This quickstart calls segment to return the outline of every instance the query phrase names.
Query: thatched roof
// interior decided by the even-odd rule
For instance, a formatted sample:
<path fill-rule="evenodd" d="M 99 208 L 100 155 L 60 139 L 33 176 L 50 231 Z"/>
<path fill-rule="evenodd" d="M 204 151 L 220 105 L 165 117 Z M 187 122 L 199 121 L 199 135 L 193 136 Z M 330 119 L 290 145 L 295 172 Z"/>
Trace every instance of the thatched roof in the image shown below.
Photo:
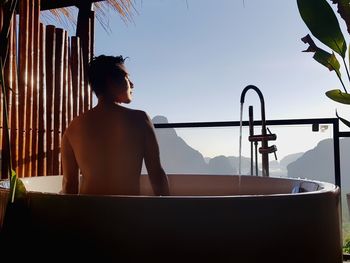
<path fill-rule="evenodd" d="M 41 0 L 41 10 L 49 10 L 53 15 L 59 19 L 63 17 L 74 23 L 76 18 L 72 14 L 71 7 L 79 7 L 83 5 L 88 5 L 94 3 L 97 19 L 101 22 L 102 26 L 106 27 L 104 20 L 107 11 L 112 10 L 118 12 L 123 20 L 127 21 L 131 20 L 131 15 L 135 9 L 133 4 L 134 0 Z"/>

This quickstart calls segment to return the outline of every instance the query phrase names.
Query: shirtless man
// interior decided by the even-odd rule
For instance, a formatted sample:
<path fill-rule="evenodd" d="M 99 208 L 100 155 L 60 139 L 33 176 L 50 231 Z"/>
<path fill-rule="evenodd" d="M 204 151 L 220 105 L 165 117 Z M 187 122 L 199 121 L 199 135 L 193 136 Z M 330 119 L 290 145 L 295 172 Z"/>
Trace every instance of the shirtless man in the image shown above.
<path fill-rule="evenodd" d="M 133 84 L 124 65 L 124 60 L 122 56 L 117 57 L 109 56 L 99 56 L 90 63 L 89 70 L 89 79 L 92 89 L 98 98 L 97 106 L 73 120 L 64 134 L 62 140 L 61 152 L 62 156 L 63 174 L 62 192 L 72 194 L 136 195 L 140 193 L 140 187 L 139 183 L 143 159 L 144 160 L 155 195 L 169 195 L 168 181 L 160 162 L 159 149 L 152 122 L 146 113 L 142 111 L 129 109 L 121 106 L 120 103 L 131 103 Z M 82 174 L 82 179 L 79 186 L 79 168 Z"/>

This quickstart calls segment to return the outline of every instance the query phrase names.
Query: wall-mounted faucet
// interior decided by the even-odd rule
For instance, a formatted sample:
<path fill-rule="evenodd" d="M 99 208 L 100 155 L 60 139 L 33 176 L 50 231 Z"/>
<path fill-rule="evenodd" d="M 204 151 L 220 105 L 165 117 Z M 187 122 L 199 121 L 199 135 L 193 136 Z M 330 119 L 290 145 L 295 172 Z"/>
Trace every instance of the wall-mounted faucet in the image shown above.
<path fill-rule="evenodd" d="M 254 135 L 253 128 L 253 122 L 252 117 L 253 115 L 251 107 L 250 112 L 250 119 L 249 123 L 250 127 L 250 133 L 249 140 L 252 144 L 253 141 L 255 144 L 259 141 L 261 141 L 262 145 L 259 149 L 259 153 L 263 154 L 262 155 L 262 175 L 268 178 L 269 174 L 269 162 L 268 153 L 274 153 L 278 150 L 275 145 L 271 146 L 268 146 L 268 141 L 272 140 L 276 140 L 277 136 L 271 133 L 267 134 L 266 122 L 265 113 L 265 104 L 263 95 L 261 91 L 256 86 L 250 85 L 242 90 L 240 101 L 241 105 L 244 105 L 245 96 L 248 90 L 254 90 L 258 95 L 260 100 L 261 106 L 261 112 L 262 130 L 261 135 Z M 251 147 L 251 157 L 253 160 L 253 152 Z M 252 170 L 252 164 L 251 166 L 251 172 Z"/>

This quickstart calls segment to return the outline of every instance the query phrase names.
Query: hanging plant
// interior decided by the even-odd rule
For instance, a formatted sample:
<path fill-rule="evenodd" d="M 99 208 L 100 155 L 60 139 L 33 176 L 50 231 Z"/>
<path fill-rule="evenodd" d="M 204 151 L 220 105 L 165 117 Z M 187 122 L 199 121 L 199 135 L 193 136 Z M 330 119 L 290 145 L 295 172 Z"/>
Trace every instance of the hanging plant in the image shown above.
<path fill-rule="evenodd" d="M 306 25 L 309 29 L 313 36 L 332 51 L 327 51 L 317 46 L 309 34 L 301 39 L 304 43 L 309 45 L 307 49 L 303 52 L 310 52 L 314 53 L 313 58 L 331 71 L 334 71 L 341 84 L 343 90 L 338 89 L 326 91 L 326 96 L 339 103 L 346 104 L 350 104 L 350 95 L 348 92 L 340 72 L 341 65 L 339 61 L 340 60 L 347 74 L 347 81 L 350 82 L 349 65 L 346 61 L 346 56 L 347 50 L 349 58 L 347 60 L 350 64 L 350 52 L 347 49 L 348 45 L 341 30 L 338 19 L 331 6 L 326 0 L 297 0 L 298 8 L 301 16 Z M 341 0 L 331 0 L 332 3 L 336 5 L 341 19 L 343 19 L 347 26 L 347 30 L 350 35 L 350 5 L 349 1 Z M 350 127 L 350 123 L 343 118 L 340 118 L 337 113 L 337 117 L 347 126 Z"/>

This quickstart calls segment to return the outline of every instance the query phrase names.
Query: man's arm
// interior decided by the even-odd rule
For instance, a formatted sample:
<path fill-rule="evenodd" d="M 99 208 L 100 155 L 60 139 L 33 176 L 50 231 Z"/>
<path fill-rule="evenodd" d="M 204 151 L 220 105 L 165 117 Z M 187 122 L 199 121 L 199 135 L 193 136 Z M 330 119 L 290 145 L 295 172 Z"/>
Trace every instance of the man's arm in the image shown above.
<path fill-rule="evenodd" d="M 153 124 L 150 119 L 146 113 L 146 118 L 145 141 L 145 163 L 149 176 L 152 187 L 155 195 L 169 195 L 169 186 L 168 179 L 161 165 L 159 148 L 155 133 Z"/>
<path fill-rule="evenodd" d="M 73 150 L 68 138 L 66 134 L 63 135 L 61 146 L 61 153 L 63 170 L 62 193 L 73 194 L 78 194 L 79 190 L 79 169 Z"/>

